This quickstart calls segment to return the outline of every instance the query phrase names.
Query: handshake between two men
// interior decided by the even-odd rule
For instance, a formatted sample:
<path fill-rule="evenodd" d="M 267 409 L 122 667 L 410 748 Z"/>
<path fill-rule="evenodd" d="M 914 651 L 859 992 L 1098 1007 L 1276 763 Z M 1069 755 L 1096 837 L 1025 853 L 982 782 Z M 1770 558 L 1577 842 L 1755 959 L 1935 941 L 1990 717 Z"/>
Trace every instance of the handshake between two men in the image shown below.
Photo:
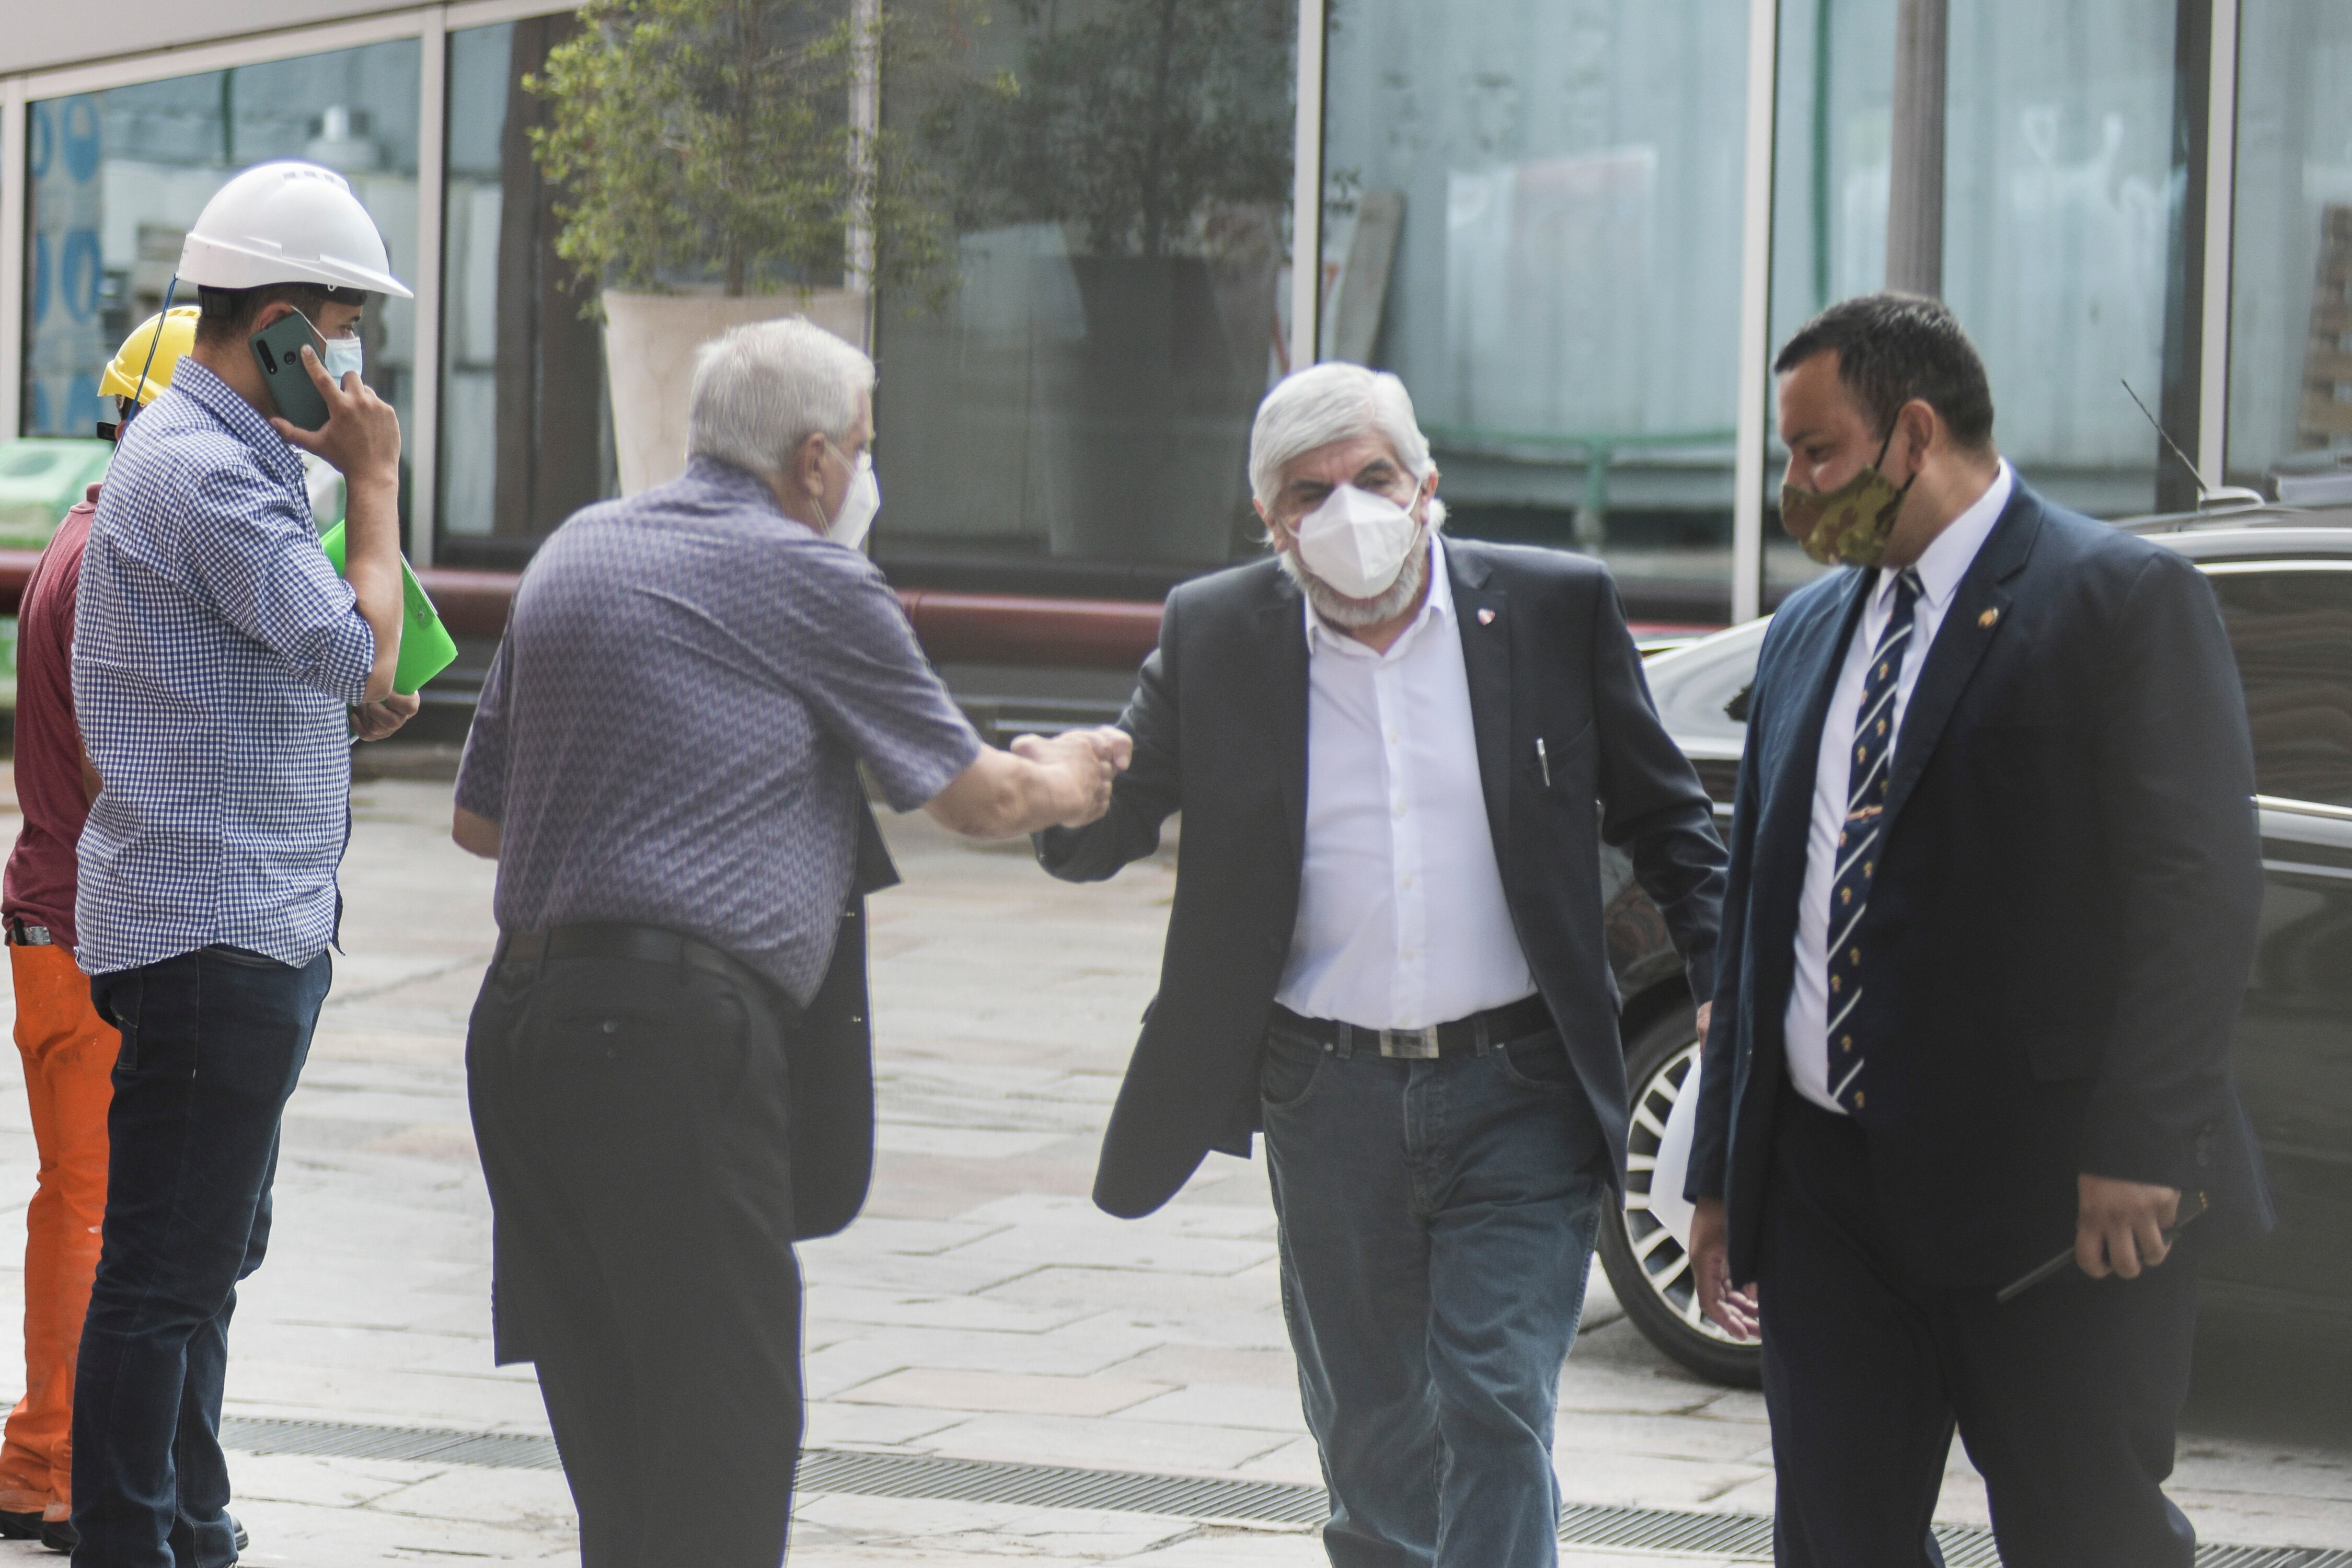
<path fill-rule="evenodd" d="M 1009 749 L 982 748 L 973 761 L 925 805 L 930 816 L 951 830 L 974 838 L 1014 837 L 1047 826 L 1080 827 L 1100 819 L 1108 809 L 1113 784 L 1132 760 L 1132 738 L 1122 730 L 1108 726 L 1066 731 L 1049 738 L 1029 733 L 1015 737 Z"/>

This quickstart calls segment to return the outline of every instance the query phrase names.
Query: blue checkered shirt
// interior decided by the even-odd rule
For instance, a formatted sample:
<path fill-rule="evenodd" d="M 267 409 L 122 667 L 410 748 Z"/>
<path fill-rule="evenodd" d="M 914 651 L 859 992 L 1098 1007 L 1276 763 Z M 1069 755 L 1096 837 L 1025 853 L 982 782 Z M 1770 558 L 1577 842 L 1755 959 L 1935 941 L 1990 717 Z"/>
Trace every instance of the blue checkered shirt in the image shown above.
<path fill-rule="evenodd" d="M 232 944 L 299 966 L 316 957 L 333 937 L 340 905 L 335 874 L 348 837 L 350 770 L 346 706 L 362 701 L 374 657 L 374 636 L 319 546 L 299 455 L 243 397 L 191 357 L 177 365 L 172 386 L 129 426 L 105 480 L 82 565 L 73 652 L 73 690 L 86 748 L 104 784 L 79 845 L 78 960 L 93 975 L 155 963 L 211 944 Z"/>
<path fill-rule="evenodd" d="M 982 743 L 926 662 L 900 604 L 871 561 L 782 515 L 761 480 L 724 462 L 698 456 L 679 480 L 576 513 L 541 547 L 519 585 L 508 630 L 488 676 L 457 780 L 457 805 L 502 825 L 495 915 L 510 933 L 597 921 L 636 922 L 681 931 L 736 955 L 806 1005 L 824 974 L 857 868 L 863 763 L 891 806 L 908 812 L 929 800 L 976 759 Z"/>

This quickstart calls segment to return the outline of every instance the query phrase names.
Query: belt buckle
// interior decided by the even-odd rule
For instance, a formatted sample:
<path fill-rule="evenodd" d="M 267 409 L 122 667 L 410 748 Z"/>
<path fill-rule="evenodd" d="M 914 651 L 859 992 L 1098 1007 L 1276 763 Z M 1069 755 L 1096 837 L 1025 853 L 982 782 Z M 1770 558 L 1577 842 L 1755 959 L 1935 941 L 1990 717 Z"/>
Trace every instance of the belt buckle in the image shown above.
<path fill-rule="evenodd" d="M 1438 1026 L 1433 1025 L 1415 1030 L 1380 1030 L 1380 1052 L 1382 1057 L 1411 1059 L 1434 1059 L 1441 1056 Z"/>

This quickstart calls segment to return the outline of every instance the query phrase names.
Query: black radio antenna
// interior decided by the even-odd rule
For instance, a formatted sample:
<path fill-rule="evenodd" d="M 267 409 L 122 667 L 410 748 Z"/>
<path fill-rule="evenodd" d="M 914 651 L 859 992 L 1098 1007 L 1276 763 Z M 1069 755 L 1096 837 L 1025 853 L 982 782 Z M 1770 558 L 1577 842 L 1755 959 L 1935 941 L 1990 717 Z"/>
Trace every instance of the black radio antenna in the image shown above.
<path fill-rule="evenodd" d="M 2242 487 L 2225 486 L 2217 488 L 2208 487 L 2195 464 L 2189 459 L 2126 379 L 2118 377 L 2121 384 L 2156 432 L 2164 448 L 2171 454 L 2188 472 L 2197 489 L 2199 511 L 2221 504 L 2267 504 L 2267 500 L 2257 491 Z"/>

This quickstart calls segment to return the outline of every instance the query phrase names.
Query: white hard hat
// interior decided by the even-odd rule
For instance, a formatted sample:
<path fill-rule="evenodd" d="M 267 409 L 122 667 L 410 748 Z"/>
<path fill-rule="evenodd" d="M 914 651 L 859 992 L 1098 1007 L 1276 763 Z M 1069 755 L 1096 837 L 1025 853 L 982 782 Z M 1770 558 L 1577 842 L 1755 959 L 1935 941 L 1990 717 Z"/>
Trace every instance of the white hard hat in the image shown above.
<path fill-rule="evenodd" d="M 263 163 L 240 173 L 211 197 L 185 238 L 177 273 L 183 282 L 233 290 L 299 281 L 412 299 L 412 291 L 390 273 L 386 245 L 344 177 L 315 163 L 286 161 Z"/>

